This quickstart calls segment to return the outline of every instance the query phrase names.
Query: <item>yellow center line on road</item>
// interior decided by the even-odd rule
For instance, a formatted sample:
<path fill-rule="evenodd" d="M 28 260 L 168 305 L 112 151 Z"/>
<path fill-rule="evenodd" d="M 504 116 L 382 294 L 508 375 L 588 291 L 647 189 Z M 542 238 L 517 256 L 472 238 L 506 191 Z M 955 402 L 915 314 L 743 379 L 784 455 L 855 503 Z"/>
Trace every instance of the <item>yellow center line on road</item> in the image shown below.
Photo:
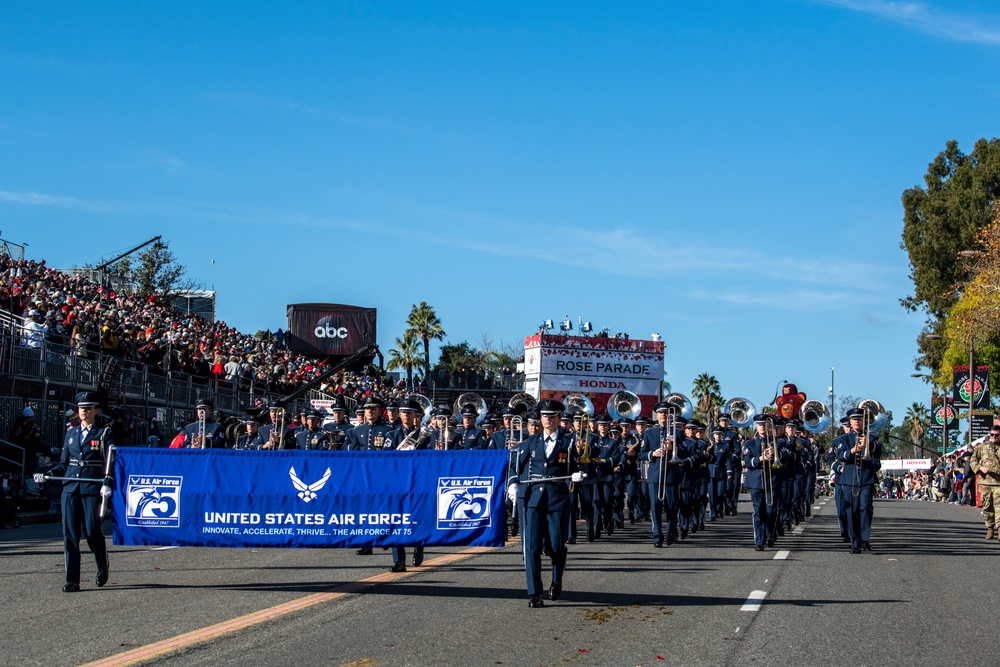
<path fill-rule="evenodd" d="M 378 584 L 398 580 L 437 567 L 441 567 L 477 555 L 497 550 L 497 547 L 474 547 L 460 552 L 444 555 L 428 560 L 421 567 L 402 573 L 387 572 L 354 582 L 343 584 L 321 593 L 312 594 L 281 604 L 126 651 L 86 664 L 81 667 L 121 667 L 146 661 L 250 627 L 301 610 L 371 588 Z M 518 539 L 507 541 L 507 546 L 518 544 Z"/>

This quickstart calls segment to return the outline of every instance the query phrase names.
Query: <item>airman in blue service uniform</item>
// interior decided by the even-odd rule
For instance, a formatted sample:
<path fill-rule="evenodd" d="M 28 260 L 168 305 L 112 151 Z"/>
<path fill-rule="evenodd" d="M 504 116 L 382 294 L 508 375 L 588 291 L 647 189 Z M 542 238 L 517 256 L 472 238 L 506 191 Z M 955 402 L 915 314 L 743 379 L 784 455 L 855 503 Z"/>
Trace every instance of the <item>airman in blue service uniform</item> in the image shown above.
<path fill-rule="evenodd" d="M 330 409 L 333 417 L 333 421 L 323 425 L 323 429 L 333 434 L 332 439 L 332 445 L 333 449 L 342 449 L 346 438 L 346 434 L 354 427 L 347 418 L 347 410 L 346 403 L 342 397 L 338 396 Z"/>
<path fill-rule="evenodd" d="M 485 431 L 477 426 L 476 421 L 480 414 L 472 404 L 466 404 L 461 409 L 461 413 L 463 424 L 461 435 L 461 448 L 467 450 L 487 449 L 488 440 Z"/>
<path fill-rule="evenodd" d="M 382 416 L 382 412 L 385 404 L 381 398 L 371 395 L 361 406 L 364 413 L 364 423 L 351 430 L 345 438 L 345 449 L 352 451 L 379 450 L 394 449 L 398 443 L 395 440 L 396 429 L 386 423 Z"/>
<path fill-rule="evenodd" d="M 725 462 L 726 473 L 723 514 L 736 516 L 739 494 L 742 484 L 742 457 L 740 437 L 738 431 L 730 426 L 731 417 L 729 413 L 723 412 L 718 415 L 718 427 L 722 432 L 721 440 L 725 443 L 730 455 Z"/>
<path fill-rule="evenodd" d="M 609 536 L 613 535 L 615 526 L 613 517 L 615 486 L 615 477 L 614 468 L 620 464 L 621 453 L 619 440 L 612 436 L 610 430 L 612 419 L 606 414 L 601 414 L 596 419 L 598 430 L 596 444 L 598 451 L 594 460 L 597 479 L 593 510 L 597 524 L 597 536 L 600 536 L 602 526 Z"/>
<path fill-rule="evenodd" d="M 517 447 L 513 470 L 508 482 L 508 497 L 518 497 L 524 508 L 522 532 L 529 607 L 543 607 L 542 594 L 541 561 L 543 546 L 547 544 L 551 552 L 552 574 L 549 596 L 553 602 L 560 597 L 567 556 L 565 541 L 565 527 L 570 509 L 568 480 L 564 477 L 571 476 L 574 483 L 582 482 L 582 473 L 578 472 L 573 444 L 558 423 L 563 406 L 560 402 L 546 399 L 538 402 L 537 406 L 542 422 L 542 431 L 531 436 Z M 559 480 L 545 481 L 554 477 L 564 478 Z"/>
<path fill-rule="evenodd" d="M 62 469 L 64 477 L 98 481 L 63 481 L 61 500 L 62 504 L 65 566 L 66 577 L 63 592 L 75 592 L 80 590 L 81 553 L 79 547 L 81 537 L 85 538 L 90 549 L 94 555 L 97 567 L 96 585 L 102 587 L 107 583 L 109 575 L 109 563 L 105 539 L 102 530 L 103 517 L 98 515 L 103 492 L 109 496 L 113 481 L 105 476 L 107 457 L 114 444 L 110 423 L 100 415 L 100 401 L 96 392 L 81 392 L 76 398 L 80 423 L 69 428 L 66 433 L 59 466 L 51 472 Z M 103 491 L 102 487 L 108 487 L 108 491 Z"/>
<path fill-rule="evenodd" d="M 322 419 L 322 414 L 315 409 L 311 409 L 306 412 L 306 427 L 296 432 L 294 436 L 295 449 L 304 450 L 325 450 L 329 449 L 329 445 L 328 432 L 324 431 L 320 426 Z"/>
<path fill-rule="evenodd" d="M 516 443 L 523 441 L 527 437 L 522 426 L 517 434 L 513 428 L 516 415 L 512 408 L 506 407 L 501 415 L 503 428 L 498 428 L 491 437 L 488 449 L 497 450 L 512 450 Z M 516 507 L 516 503 L 510 499 L 505 497 L 505 510 L 510 527 L 509 530 L 512 537 L 517 536 L 519 529 L 519 513 Z M 513 461 L 513 454 L 510 459 Z"/>
<path fill-rule="evenodd" d="M 219 422 L 213 420 L 213 402 L 206 398 L 198 399 L 195 407 L 197 416 L 195 421 L 184 428 L 184 448 L 226 448 L 225 430 Z M 204 432 L 202 432 L 202 424 L 204 424 Z M 201 439 L 204 434 L 204 441 Z"/>
<path fill-rule="evenodd" d="M 624 467 L 626 482 L 627 505 L 628 519 L 630 524 L 647 519 L 649 514 L 649 500 L 645 486 L 646 482 L 643 473 L 648 464 L 640 460 L 640 452 L 644 434 L 650 426 L 650 420 L 644 416 L 639 416 L 635 421 L 635 432 L 632 436 L 635 440 L 623 439 L 623 444 L 626 448 L 626 457 Z"/>
<path fill-rule="evenodd" d="M 837 460 L 837 447 L 833 445 L 844 435 L 850 432 L 850 418 L 846 415 L 840 419 L 842 434 L 834 439 L 826 454 L 826 462 L 831 472 L 830 480 L 834 487 L 834 500 L 837 513 L 840 536 L 843 541 L 848 543 L 851 541 L 848 532 L 847 508 L 844 497 L 844 488 L 840 482 L 844 465 Z"/>
<path fill-rule="evenodd" d="M 860 554 L 862 549 L 871 551 L 870 528 L 874 490 L 878 471 L 881 466 L 882 447 L 876 436 L 866 432 L 864 424 L 868 417 L 862 409 L 853 408 L 846 413 L 850 423 L 851 431 L 840 436 L 832 444 L 831 448 L 836 449 L 836 460 L 844 467 L 838 479 L 838 486 L 843 486 L 843 499 L 846 509 L 847 528 L 853 554 Z"/>
<path fill-rule="evenodd" d="M 436 427 L 434 432 L 431 437 L 431 441 L 430 445 L 432 449 L 441 450 L 453 450 L 462 448 L 462 437 L 451 424 L 452 410 L 446 406 L 440 406 L 432 411 L 433 419 Z"/>
<path fill-rule="evenodd" d="M 259 429 L 258 434 L 262 442 L 260 449 L 267 450 L 273 450 L 286 449 L 294 446 L 294 432 L 288 425 L 286 413 L 284 406 L 272 402 L 268 407 L 270 423 L 266 424 Z"/>
<path fill-rule="evenodd" d="M 429 445 L 429 437 L 421 428 L 422 407 L 417 401 L 403 398 L 397 405 L 401 424 L 394 435 L 394 441 L 398 443 L 397 447 L 406 442 L 406 451 L 427 449 Z M 400 546 L 392 548 L 393 565 L 389 569 L 393 572 L 406 572 L 406 547 Z M 413 565 L 418 567 L 422 564 L 424 557 L 424 546 L 414 545 L 413 550 Z"/>
<path fill-rule="evenodd" d="M 640 462 L 648 463 L 646 487 L 649 501 L 652 524 L 653 547 L 661 547 L 665 544 L 662 522 L 664 514 L 667 521 L 666 542 L 668 546 L 677 540 L 678 532 L 678 518 L 680 489 L 685 469 L 691 467 L 690 453 L 684 443 L 682 434 L 670 429 L 670 414 L 674 407 L 666 401 L 661 401 L 654 406 L 658 424 L 645 431 L 639 455 Z M 673 421 L 678 426 L 686 421 L 679 417 Z"/>
<path fill-rule="evenodd" d="M 726 483 L 731 474 L 731 464 L 733 439 L 724 440 L 725 431 L 718 427 L 712 430 L 712 438 L 715 460 L 708 465 L 709 487 L 710 521 L 716 521 L 727 514 L 726 507 Z"/>
<path fill-rule="evenodd" d="M 596 435 L 590 428 L 585 435 L 582 430 L 584 415 L 580 413 L 574 413 L 573 418 L 573 430 L 572 439 L 578 468 L 585 476 L 584 481 L 573 485 L 570 502 L 572 509 L 567 541 L 571 544 L 576 543 L 577 535 L 576 518 L 582 514 L 587 528 L 587 541 L 592 542 L 598 538 L 600 515 L 595 512 L 597 490 L 596 459 L 599 454 L 600 446 Z"/>
<path fill-rule="evenodd" d="M 258 419 L 256 415 L 246 415 L 242 424 L 243 428 L 241 433 L 237 436 L 234 448 L 238 450 L 259 450 L 264 442 L 261 438 Z"/>
<path fill-rule="evenodd" d="M 772 435 L 769 431 L 772 427 L 770 416 L 763 414 L 759 414 L 754 417 L 756 435 L 743 443 L 742 453 L 745 485 L 750 492 L 753 509 L 753 520 L 755 549 L 759 551 L 774 545 L 777 514 L 780 503 L 780 492 L 776 481 L 777 471 L 772 467 L 775 460 L 783 463 L 787 461 L 787 451 L 778 447 L 776 440 L 772 443 Z"/>

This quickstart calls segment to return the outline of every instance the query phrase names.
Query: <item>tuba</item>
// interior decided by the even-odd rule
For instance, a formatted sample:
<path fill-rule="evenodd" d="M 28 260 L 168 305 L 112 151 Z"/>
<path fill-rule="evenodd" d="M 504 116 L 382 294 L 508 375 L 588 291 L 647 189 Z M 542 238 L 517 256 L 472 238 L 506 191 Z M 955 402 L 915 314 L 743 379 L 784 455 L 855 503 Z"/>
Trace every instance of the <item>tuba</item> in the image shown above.
<path fill-rule="evenodd" d="M 565 408 L 567 412 L 578 411 L 591 416 L 595 414 L 594 406 L 590 398 L 583 394 L 579 393 L 572 393 L 566 395 L 563 401 Z"/>
<path fill-rule="evenodd" d="M 529 393 L 522 392 L 514 395 L 508 403 L 508 407 L 518 416 L 523 416 L 533 409 L 537 403 L 537 399 Z"/>
<path fill-rule="evenodd" d="M 641 414 L 641 401 L 638 395 L 632 392 L 625 390 L 621 390 L 612 395 L 608 401 L 607 410 L 612 419 L 616 421 L 626 418 L 633 420 Z"/>
<path fill-rule="evenodd" d="M 455 401 L 453 411 L 455 415 L 460 415 L 461 409 L 467 405 L 472 405 L 476 410 L 478 414 L 475 422 L 477 426 L 485 419 L 487 411 L 487 406 L 485 401 L 482 397 L 474 393 L 468 392 L 460 395 Z"/>
<path fill-rule="evenodd" d="M 745 398 L 739 397 L 735 397 L 730 399 L 724 404 L 723 411 L 730 414 L 731 418 L 731 424 L 738 428 L 744 428 L 748 427 L 753 423 L 753 419 L 757 413 L 756 409 L 753 403 Z"/>
<path fill-rule="evenodd" d="M 828 408 L 823 402 L 816 400 L 808 400 L 801 406 L 799 414 L 803 424 L 803 428 L 808 431 L 816 434 L 821 433 L 827 429 L 830 424 L 830 416 Z"/>
<path fill-rule="evenodd" d="M 693 405 L 690 399 L 686 396 L 680 393 L 675 392 L 667 395 L 663 400 L 672 405 L 675 409 L 678 416 L 688 421 L 693 415 Z"/>
<path fill-rule="evenodd" d="M 433 405 L 430 399 L 421 394 L 411 394 L 406 397 L 406 400 L 413 400 L 420 404 L 423 411 L 423 417 L 420 424 L 427 426 L 430 422 Z"/>

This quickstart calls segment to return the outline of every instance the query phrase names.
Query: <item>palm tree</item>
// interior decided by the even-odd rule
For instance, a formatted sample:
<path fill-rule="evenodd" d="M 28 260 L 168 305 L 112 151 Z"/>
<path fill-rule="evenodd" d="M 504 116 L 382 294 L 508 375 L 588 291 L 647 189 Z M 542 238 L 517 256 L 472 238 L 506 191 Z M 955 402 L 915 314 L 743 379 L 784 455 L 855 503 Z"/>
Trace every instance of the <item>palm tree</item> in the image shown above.
<path fill-rule="evenodd" d="M 443 340 L 446 334 L 433 307 L 422 301 L 419 305 L 413 305 L 407 320 L 408 328 L 405 335 L 410 335 L 423 343 L 425 375 L 424 382 L 429 383 L 430 368 L 429 345 L 431 340 Z"/>
<path fill-rule="evenodd" d="M 918 402 L 914 402 L 907 410 L 903 425 L 907 430 L 913 446 L 913 458 L 919 458 L 922 453 L 921 447 L 926 429 L 925 425 L 930 419 L 928 408 Z"/>
<path fill-rule="evenodd" d="M 721 389 L 718 380 L 712 375 L 703 373 L 695 378 L 692 390 L 692 398 L 695 402 L 697 412 L 707 421 L 714 421 L 722 401 Z"/>
<path fill-rule="evenodd" d="M 419 366 L 421 362 L 419 351 L 419 340 L 408 331 L 407 331 L 402 339 L 398 338 L 395 339 L 396 347 L 389 350 L 389 359 L 386 365 L 387 370 L 392 370 L 401 369 L 406 371 L 407 375 L 407 387 L 413 388 L 413 369 Z"/>

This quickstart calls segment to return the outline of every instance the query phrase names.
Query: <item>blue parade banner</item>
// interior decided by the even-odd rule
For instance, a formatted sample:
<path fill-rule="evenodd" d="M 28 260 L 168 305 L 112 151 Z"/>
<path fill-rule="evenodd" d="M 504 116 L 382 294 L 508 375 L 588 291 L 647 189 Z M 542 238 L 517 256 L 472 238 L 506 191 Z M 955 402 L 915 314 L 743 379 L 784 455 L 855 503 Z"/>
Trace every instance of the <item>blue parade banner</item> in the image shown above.
<path fill-rule="evenodd" d="M 115 462 L 114 526 L 113 539 L 116 545 L 252 547 L 473 546 L 503 546 L 506 534 L 503 501 L 508 454 L 503 450 L 366 452 L 316 451 L 240 451 L 213 449 L 157 449 L 120 447 Z"/>

